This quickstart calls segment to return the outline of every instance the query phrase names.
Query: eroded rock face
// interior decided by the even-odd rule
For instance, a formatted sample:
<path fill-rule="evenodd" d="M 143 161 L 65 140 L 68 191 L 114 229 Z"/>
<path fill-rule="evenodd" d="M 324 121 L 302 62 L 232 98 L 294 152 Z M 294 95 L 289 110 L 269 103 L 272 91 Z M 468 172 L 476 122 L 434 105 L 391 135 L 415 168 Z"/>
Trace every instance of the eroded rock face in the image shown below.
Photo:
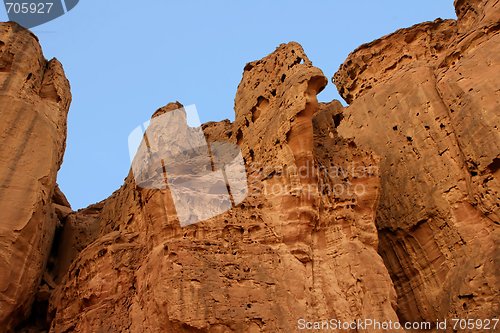
<path fill-rule="evenodd" d="M 203 128 L 208 142 L 221 141 L 235 143 L 241 148 L 246 164 L 249 192 L 245 200 L 229 211 L 206 221 L 183 228 L 179 226 L 169 189 L 155 190 L 140 188 L 130 173 L 123 187 L 102 203 L 97 219 L 100 231 L 75 259 L 66 276 L 53 295 L 49 312 L 54 332 L 66 331 L 197 332 L 227 332 L 294 331 L 299 319 L 332 318 L 351 320 L 358 318 L 373 318 L 398 321 L 395 311 L 396 294 L 382 260 L 377 251 L 378 238 L 374 222 L 379 193 L 378 158 L 339 137 L 336 131 L 342 107 L 338 102 L 319 104 L 315 96 L 326 85 L 326 79 L 320 70 L 314 67 L 297 43 L 279 46 L 276 51 L 261 60 L 247 64 L 236 97 L 234 124 L 227 121 L 205 124 Z M 155 113 L 158 117 L 180 106 L 171 104 Z"/>
<path fill-rule="evenodd" d="M 9 331 L 28 314 L 33 300 L 32 318 L 21 328 L 55 332 L 294 332 L 300 319 L 311 320 L 334 318 L 342 321 L 373 319 L 386 322 L 429 321 L 456 318 L 493 318 L 500 312 L 498 300 L 499 146 L 499 1 L 455 0 L 458 20 L 436 20 L 401 30 L 355 49 L 335 75 L 334 82 L 349 105 L 346 109 L 337 101 L 318 103 L 316 95 L 327 85 L 323 73 L 311 63 L 298 43 L 283 44 L 263 59 L 246 64 L 235 100 L 235 121 L 210 122 L 201 126 L 212 153 L 220 142 L 241 149 L 247 175 L 248 192 L 243 202 L 232 200 L 233 209 L 209 219 L 181 228 L 175 197 L 168 186 L 149 186 L 169 177 L 163 161 L 167 140 L 161 136 L 148 137 L 148 154 L 138 154 L 137 161 L 148 169 L 139 179 L 131 170 L 122 187 L 106 200 L 73 213 L 54 179 L 63 155 L 69 87 L 58 62 L 44 60 L 35 37 L 12 24 L 0 24 L 0 104 L 3 123 L 0 200 L 0 329 Z M 178 158 L 175 170 L 182 170 L 182 165 L 205 172 L 221 167 L 218 160 L 206 165 L 190 158 L 199 142 L 187 153 L 179 144 L 171 153 Z M 218 211 L 224 203 L 216 190 L 206 195 L 206 210 Z M 150 123 L 183 107 L 176 101 L 155 112 Z M 173 126 L 171 131 L 185 141 L 191 130 Z M 189 211 L 194 220 L 207 212 L 198 206 Z M 57 222 L 64 222 L 56 234 L 50 257 L 50 247 Z M 197 180 L 191 174 L 182 181 Z"/>
<path fill-rule="evenodd" d="M 0 135 L 1 139 L 0 152 L 0 331 L 9 331 L 18 322 L 24 319 L 28 315 L 43 275 L 57 222 L 71 210 L 63 195 L 56 187 L 56 174 L 62 161 L 66 135 L 66 118 L 71 98 L 69 84 L 65 77 L 61 64 L 55 59 L 48 61 L 44 59 L 37 38 L 28 31 L 13 23 L 0 23 Z"/>
<path fill-rule="evenodd" d="M 498 1 L 456 1 L 458 21 L 438 20 L 401 30 L 359 48 L 351 54 L 335 76 L 334 81 L 349 104 L 338 133 L 347 138 L 352 138 L 357 145 L 381 156 L 381 198 L 376 217 L 380 240 L 379 250 L 390 273 L 398 294 L 398 316 L 403 321 L 431 320 L 449 318 L 489 318 L 499 314 L 498 270 L 499 194 L 498 172 L 500 145 L 499 129 L 499 104 L 500 36 L 499 32 L 500 8 Z"/>

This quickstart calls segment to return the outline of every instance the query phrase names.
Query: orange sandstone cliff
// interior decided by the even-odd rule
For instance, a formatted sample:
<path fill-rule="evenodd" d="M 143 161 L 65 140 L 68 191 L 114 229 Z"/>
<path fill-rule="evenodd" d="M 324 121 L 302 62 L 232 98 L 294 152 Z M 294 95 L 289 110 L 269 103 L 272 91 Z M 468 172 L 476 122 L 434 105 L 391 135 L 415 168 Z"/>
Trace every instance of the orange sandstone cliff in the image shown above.
<path fill-rule="evenodd" d="M 181 228 L 170 189 L 148 189 L 137 183 L 131 170 L 122 187 L 104 201 L 73 213 L 55 181 L 65 147 L 66 117 L 70 101 L 69 85 L 58 61 L 45 61 L 35 36 L 13 23 L 0 24 L 0 93 L 2 140 L 0 162 L 0 331 L 49 332 L 292 332 L 298 330 L 298 321 L 335 318 L 344 322 L 364 318 L 402 323 L 460 318 L 493 318 L 499 316 L 499 169 L 500 2 L 492 0 L 455 1 L 458 20 L 435 20 L 404 29 L 355 49 L 332 79 L 349 106 L 343 107 L 338 101 L 319 103 L 316 96 L 328 82 L 321 70 L 313 66 L 298 43 L 281 44 L 272 54 L 244 66 L 243 77 L 235 97 L 235 121 L 210 122 L 202 126 L 207 142 L 228 142 L 241 148 L 247 174 L 248 196 L 229 211 L 199 223 Z M 155 112 L 154 118 L 183 107 L 176 101 Z M 192 210 L 194 218 L 204 212 Z"/>
<path fill-rule="evenodd" d="M 28 31 L 12 23 L 0 24 L 0 135 L 1 139 L 0 152 L 0 331 L 8 330 L 21 321 L 29 314 L 39 285 L 44 276 L 57 224 L 72 210 L 55 183 L 57 172 L 61 164 L 65 147 L 66 129 L 66 118 L 71 98 L 69 84 L 65 77 L 61 64 L 57 60 L 45 61 L 36 37 Z"/>

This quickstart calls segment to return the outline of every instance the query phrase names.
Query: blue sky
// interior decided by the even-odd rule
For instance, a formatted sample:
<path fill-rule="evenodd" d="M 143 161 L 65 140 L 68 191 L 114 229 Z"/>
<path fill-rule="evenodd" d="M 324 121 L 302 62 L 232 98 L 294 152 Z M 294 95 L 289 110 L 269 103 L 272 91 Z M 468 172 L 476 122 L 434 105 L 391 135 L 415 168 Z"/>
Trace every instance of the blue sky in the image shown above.
<path fill-rule="evenodd" d="M 265 0 L 249 1 L 173 1 L 159 0 L 137 1 L 81 0 L 74 9 L 58 19 L 32 29 L 39 38 L 46 58 L 56 57 L 62 62 L 72 87 L 73 100 L 69 115 L 67 147 L 63 165 L 58 176 L 58 182 L 75 210 L 106 198 L 123 183 L 130 167 L 127 138 L 134 128 L 148 119 L 157 108 L 176 100 L 186 105 L 196 104 L 202 123 L 211 120 L 233 119 L 234 97 L 245 63 L 261 58 L 271 52 L 282 42 L 298 41 L 314 64 L 330 79 L 348 54 L 358 46 L 401 28 L 437 18 L 455 18 L 452 0 L 431 0 L 411 1 L 393 0 L 325 1 Z M 320 101 L 340 99 L 334 86 L 330 83 L 319 96 Z M 0 10 L 0 20 L 7 20 L 3 6 Z"/>

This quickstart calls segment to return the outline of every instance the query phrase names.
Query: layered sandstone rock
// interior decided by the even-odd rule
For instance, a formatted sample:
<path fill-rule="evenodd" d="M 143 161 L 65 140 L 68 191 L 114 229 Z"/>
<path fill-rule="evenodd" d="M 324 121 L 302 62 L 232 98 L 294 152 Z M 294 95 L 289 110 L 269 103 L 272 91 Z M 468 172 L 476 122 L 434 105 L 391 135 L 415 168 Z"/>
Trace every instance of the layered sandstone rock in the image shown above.
<path fill-rule="evenodd" d="M 18 322 L 28 315 L 43 275 L 57 222 L 71 210 L 63 195 L 56 186 L 56 174 L 62 161 L 66 135 L 66 118 L 71 98 L 69 84 L 65 77 L 61 64 L 55 59 L 46 62 L 36 37 L 28 31 L 13 23 L 0 23 L 0 113 L 1 117 L 0 130 L 1 143 L 0 152 L 0 332 L 9 331 Z"/>
<path fill-rule="evenodd" d="M 458 21 L 438 20 L 401 30 L 359 48 L 351 54 L 333 79 L 345 99 L 350 103 L 339 131 L 342 136 L 353 139 L 358 146 L 381 156 L 381 200 L 376 214 L 380 240 L 379 250 L 390 273 L 398 294 L 398 316 L 403 321 L 435 320 L 447 318 L 492 318 L 499 314 L 499 238 L 499 182 L 498 177 L 500 142 L 499 129 L 500 71 L 500 6 L 498 1 L 456 1 Z"/>
<path fill-rule="evenodd" d="M 63 154 L 69 87 L 57 61 L 45 62 L 34 36 L 12 24 L 0 25 L 0 103 L 3 120 L 0 201 L 0 329 L 9 331 L 19 322 L 18 330 L 62 332 L 294 332 L 300 319 L 315 320 L 334 318 L 340 320 L 373 319 L 386 322 L 434 321 L 452 318 L 492 318 L 499 314 L 498 292 L 499 157 L 499 41 L 500 1 L 455 0 L 458 20 L 436 20 L 401 30 L 355 49 L 335 75 L 334 82 L 349 106 L 345 109 L 338 101 L 318 103 L 316 95 L 327 85 L 323 73 L 311 63 L 298 43 L 283 44 L 263 59 L 246 64 L 235 100 L 235 120 L 202 124 L 203 135 L 190 140 L 199 131 L 171 121 L 161 134 L 161 119 L 186 120 L 180 102 L 171 103 L 154 113 L 141 146 L 123 186 L 106 200 L 74 213 L 54 181 Z M 232 177 L 238 168 L 228 163 L 235 155 L 234 146 L 244 159 L 247 190 L 244 198 L 237 198 Z M 203 175 L 225 170 L 222 184 Z M 203 194 L 202 205 L 194 199 L 197 191 Z M 34 299 L 31 320 L 25 320 Z M 58 220 L 64 224 L 53 236 Z"/>
<path fill-rule="evenodd" d="M 395 311 L 396 295 L 384 264 L 377 252 L 378 237 L 374 222 L 379 195 L 378 158 L 338 136 L 336 131 L 342 107 L 338 102 L 322 105 L 317 102 L 316 95 L 327 83 L 320 69 L 314 68 L 298 44 L 290 43 L 279 47 L 275 52 L 261 60 L 246 65 L 236 98 L 234 124 L 227 121 L 206 124 L 202 127 L 211 146 L 220 141 L 236 144 L 242 149 L 248 178 L 248 196 L 231 210 L 208 220 L 181 229 L 169 189 L 149 189 L 138 186 L 131 172 L 122 188 L 100 204 L 97 218 L 88 216 L 100 231 L 76 257 L 52 298 L 49 311 L 53 332 L 70 331 L 192 332 L 196 331 L 227 332 L 294 331 L 299 319 L 336 318 L 343 320 L 366 318 L 398 321 Z M 159 117 L 181 106 L 173 103 L 155 112 Z M 73 214 L 78 219 L 85 219 L 86 211 Z M 77 240 L 70 248 L 79 248 Z"/>

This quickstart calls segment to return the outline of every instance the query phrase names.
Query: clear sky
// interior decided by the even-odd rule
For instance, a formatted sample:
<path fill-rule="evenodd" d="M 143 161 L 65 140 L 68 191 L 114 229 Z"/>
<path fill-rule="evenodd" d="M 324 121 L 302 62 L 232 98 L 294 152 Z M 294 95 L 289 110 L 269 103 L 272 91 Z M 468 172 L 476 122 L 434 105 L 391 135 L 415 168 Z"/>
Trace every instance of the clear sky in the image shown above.
<path fill-rule="evenodd" d="M 185 105 L 196 104 L 202 122 L 234 118 L 233 106 L 235 93 L 246 63 L 263 57 L 271 52 L 282 42 L 299 41 L 314 65 L 322 69 L 327 78 L 331 78 L 348 54 L 358 46 L 401 28 L 437 18 L 455 18 L 452 0 L 429 0 L 411 1 L 401 0 L 315 1 L 275 0 L 240 1 L 236 0 L 186 1 L 153 0 L 139 1 L 81 0 L 74 9 L 58 19 L 32 29 L 39 38 L 46 58 L 56 57 L 62 62 L 72 87 L 73 100 L 69 115 L 67 147 L 63 165 L 58 176 L 58 182 L 74 208 L 81 208 L 105 198 L 120 187 L 130 168 L 127 139 L 130 132 L 137 126 L 148 119 L 156 109 L 172 101 L 178 100 Z M 320 101 L 340 99 L 333 84 L 329 84 L 319 96 Z M 4 6 L 0 10 L 0 20 L 7 21 Z"/>

